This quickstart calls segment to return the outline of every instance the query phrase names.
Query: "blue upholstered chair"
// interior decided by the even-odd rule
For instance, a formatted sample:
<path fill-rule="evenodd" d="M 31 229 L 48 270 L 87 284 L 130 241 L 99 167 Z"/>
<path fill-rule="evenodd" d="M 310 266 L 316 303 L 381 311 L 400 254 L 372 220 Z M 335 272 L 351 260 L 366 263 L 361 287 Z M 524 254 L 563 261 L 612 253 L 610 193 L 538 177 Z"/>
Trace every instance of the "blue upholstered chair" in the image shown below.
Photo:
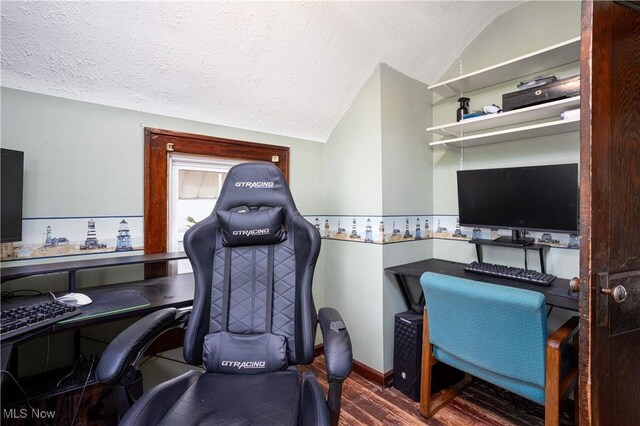
<path fill-rule="evenodd" d="M 570 345 L 566 345 L 572 336 L 576 339 L 578 318 L 573 316 L 551 336 L 547 335 L 546 309 L 544 295 L 537 292 L 475 281 L 428 272 L 422 275 L 420 280 L 426 300 L 423 331 L 423 350 L 420 409 L 423 416 L 430 417 L 456 395 L 469 380 L 468 375 L 462 382 L 443 392 L 433 399 L 431 395 L 431 367 L 437 362 L 442 362 L 536 402 L 545 406 L 545 423 L 550 426 L 559 424 L 560 403 L 575 386 L 577 375 L 574 356 Z"/>

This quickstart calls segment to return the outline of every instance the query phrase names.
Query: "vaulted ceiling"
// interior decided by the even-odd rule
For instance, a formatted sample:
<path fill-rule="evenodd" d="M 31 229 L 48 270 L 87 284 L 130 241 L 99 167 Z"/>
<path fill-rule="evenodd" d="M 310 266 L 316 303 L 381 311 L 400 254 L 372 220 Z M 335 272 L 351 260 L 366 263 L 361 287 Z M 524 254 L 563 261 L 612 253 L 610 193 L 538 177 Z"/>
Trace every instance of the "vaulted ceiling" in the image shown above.
<path fill-rule="evenodd" d="M 2 86 L 158 114 L 319 141 L 325 141 L 356 95 L 379 63 L 385 63 L 407 75 L 428 84 L 436 81 L 471 41 L 498 16 L 522 1 L 298 2 L 115 1 L 61 2 L 3 1 L 1 30 Z"/>

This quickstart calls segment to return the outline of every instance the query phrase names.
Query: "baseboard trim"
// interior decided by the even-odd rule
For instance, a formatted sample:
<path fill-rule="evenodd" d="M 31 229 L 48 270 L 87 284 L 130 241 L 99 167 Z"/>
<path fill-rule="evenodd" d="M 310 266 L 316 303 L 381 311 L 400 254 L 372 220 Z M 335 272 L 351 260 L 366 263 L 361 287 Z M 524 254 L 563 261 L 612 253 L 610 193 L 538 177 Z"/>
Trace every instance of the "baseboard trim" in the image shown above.
<path fill-rule="evenodd" d="M 358 374 L 364 378 L 377 385 L 385 388 L 391 386 L 393 377 L 393 369 L 386 373 L 382 373 L 356 360 L 353 360 L 353 372 Z"/>
<path fill-rule="evenodd" d="M 353 367 L 352 371 L 369 381 L 377 385 L 385 388 L 391 386 L 393 378 L 393 369 L 386 373 L 382 373 L 354 359 L 352 363 Z M 314 347 L 314 357 L 321 355 L 323 352 L 323 344 L 319 344 Z"/>

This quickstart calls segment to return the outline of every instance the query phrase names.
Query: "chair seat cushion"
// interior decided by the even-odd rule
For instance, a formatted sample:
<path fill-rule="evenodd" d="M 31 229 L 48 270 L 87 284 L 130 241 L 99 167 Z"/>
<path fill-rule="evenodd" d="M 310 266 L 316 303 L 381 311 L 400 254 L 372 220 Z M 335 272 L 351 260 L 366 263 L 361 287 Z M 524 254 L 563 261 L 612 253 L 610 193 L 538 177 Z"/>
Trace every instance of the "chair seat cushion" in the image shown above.
<path fill-rule="evenodd" d="M 540 404 L 544 404 L 545 389 L 535 384 L 529 383 L 500 374 L 491 371 L 465 361 L 445 351 L 434 348 L 434 357 L 439 361 L 479 378 L 494 384 L 526 398 L 534 401 Z"/>
<path fill-rule="evenodd" d="M 542 405 L 545 403 L 545 389 L 536 384 L 527 382 L 491 371 L 465 361 L 435 346 L 433 350 L 434 357 L 439 361 L 508 390 Z M 572 345 L 565 345 L 561 353 L 561 379 L 565 376 L 574 365 L 574 353 Z M 527 368 L 523 364 L 521 368 Z"/>
<path fill-rule="evenodd" d="M 241 376 L 218 373 L 203 373 L 165 415 L 160 424 L 173 426 L 200 425 L 297 425 L 301 382 L 301 376 L 297 368 L 290 368 L 286 370 L 256 375 Z"/>

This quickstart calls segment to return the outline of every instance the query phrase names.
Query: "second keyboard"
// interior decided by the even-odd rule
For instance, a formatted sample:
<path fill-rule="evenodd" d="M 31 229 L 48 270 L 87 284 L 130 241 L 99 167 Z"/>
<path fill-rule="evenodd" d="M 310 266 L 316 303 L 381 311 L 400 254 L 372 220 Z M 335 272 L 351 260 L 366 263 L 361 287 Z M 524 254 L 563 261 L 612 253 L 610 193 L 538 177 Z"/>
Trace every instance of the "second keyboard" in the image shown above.
<path fill-rule="evenodd" d="M 521 268 L 474 261 L 465 267 L 465 271 L 504 278 L 512 279 L 538 285 L 548 286 L 556 277 L 554 275 L 526 269 Z"/>

